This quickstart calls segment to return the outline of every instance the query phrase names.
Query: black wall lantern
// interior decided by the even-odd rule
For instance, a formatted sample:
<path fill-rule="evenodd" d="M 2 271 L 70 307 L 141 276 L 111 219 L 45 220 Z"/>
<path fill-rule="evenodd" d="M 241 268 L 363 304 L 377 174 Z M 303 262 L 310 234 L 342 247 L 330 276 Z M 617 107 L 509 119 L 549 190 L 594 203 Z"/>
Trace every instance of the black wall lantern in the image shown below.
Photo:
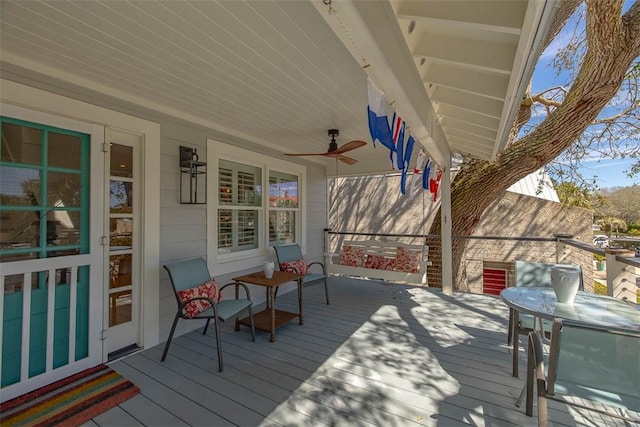
<path fill-rule="evenodd" d="M 180 204 L 206 204 L 207 189 L 206 168 L 206 162 L 200 161 L 196 149 L 180 146 Z"/>

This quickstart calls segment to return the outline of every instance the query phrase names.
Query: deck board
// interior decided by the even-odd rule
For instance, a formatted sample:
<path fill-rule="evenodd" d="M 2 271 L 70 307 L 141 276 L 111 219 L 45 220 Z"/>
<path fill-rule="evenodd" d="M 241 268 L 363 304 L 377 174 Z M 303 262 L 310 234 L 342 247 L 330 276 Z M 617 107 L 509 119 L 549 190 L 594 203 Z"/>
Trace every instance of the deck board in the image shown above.
<path fill-rule="evenodd" d="M 513 404 L 523 385 L 523 379 L 511 378 L 511 354 L 506 342 L 508 310 L 497 297 L 466 294 L 443 295 L 439 290 L 373 281 L 334 277 L 330 281 L 331 305 L 325 305 L 323 286 L 306 287 L 304 291 L 304 326 L 294 320 L 276 331 L 276 343 L 269 342 L 269 334 L 257 330 L 255 343 L 247 327 L 234 332 L 232 321 L 222 325 L 224 371 L 219 374 L 213 327 L 205 336 L 198 330 L 174 339 L 166 361 L 160 362 L 164 343 L 114 362 L 110 366 L 141 388 L 141 395 L 92 420 L 98 425 L 111 425 L 118 420 L 146 425 L 277 426 L 447 426 L 466 425 L 491 426 L 536 425 L 537 419 L 528 417 Z M 574 409 L 560 403 L 549 402 L 550 418 L 554 425 L 581 426 L 625 424 L 589 411 Z M 297 312 L 297 296 L 292 292 L 278 297 L 277 307 Z M 521 348 L 521 378 L 524 378 L 525 354 Z"/>

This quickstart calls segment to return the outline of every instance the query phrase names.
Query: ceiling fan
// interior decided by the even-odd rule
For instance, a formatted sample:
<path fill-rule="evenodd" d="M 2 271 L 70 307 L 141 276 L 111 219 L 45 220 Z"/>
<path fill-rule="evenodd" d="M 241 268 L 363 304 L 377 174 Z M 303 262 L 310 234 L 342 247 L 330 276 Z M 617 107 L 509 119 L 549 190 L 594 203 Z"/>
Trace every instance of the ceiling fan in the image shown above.
<path fill-rule="evenodd" d="M 328 129 L 328 135 L 332 138 L 327 152 L 321 153 L 284 154 L 288 156 L 314 156 L 316 155 L 329 157 L 333 157 L 349 165 L 355 164 L 358 161 L 348 156 L 341 155 L 344 153 L 361 147 L 367 144 L 365 141 L 355 140 L 349 142 L 340 147 L 338 147 L 335 137 L 339 135 L 339 129 Z"/>

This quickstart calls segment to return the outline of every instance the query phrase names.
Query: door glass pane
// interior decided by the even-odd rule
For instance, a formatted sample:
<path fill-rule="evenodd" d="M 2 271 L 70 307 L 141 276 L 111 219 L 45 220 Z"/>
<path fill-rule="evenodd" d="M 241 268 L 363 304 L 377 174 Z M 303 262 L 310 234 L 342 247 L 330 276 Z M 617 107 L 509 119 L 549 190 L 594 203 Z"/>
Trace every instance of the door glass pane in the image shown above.
<path fill-rule="evenodd" d="M 0 166 L 0 204 L 6 206 L 22 206 L 26 205 L 35 206 L 39 206 L 40 202 L 41 187 L 40 180 L 40 171 L 36 169 L 8 166 Z"/>
<path fill-rule="evenodd" d="M 110 213 L 132 213 L 133 191 L 133 183 L 131 182 L 116 181 L 112 180 L 110 183 Z"/>
<path fill-rule="evenodd" d="M 112 143 L 110 147 L 110 173 L 112 176 L 133 178 L 132 168 L 133 160 L 133 147 Z"/>
<path fill-rule="evenodd" d="M 79 211 L 55 210 L 47 213 L 47 246 L 74 245 L 80 245 L 80 231 L 81 227 L 80 220 L 81 215 Z"/>
<path fill-rule="evenodd" d="M 37 129 L 15 124 L 3 122 L 2 127 L 1 161 L 20 163 L 34 165 L 41 165 L 41 149 L 42 131 Z"/>
<path fill-rule="evenodd" d="M 111 293 L 109 297 L 109 326 L 111 327 L 128 322 L 132 320 L 132 290 L 125 290 L 120 292 Z"/>
<path fill-rule="evenodd" d="M 125 286 L 131 286 L 132 282 L 132 254 L 124 254 L 122 255 L 114 255 L 109 257 L 110 281 L 110 288 L 117 288 Z"/>
<path fill-rule="evenodd" d="M 132 246 L 132 238 L 133 220 L 130 218 L 110 218 L 110 250 L 117 250 L 130 249 Z"/>
<path fill-rule="evenodd" d="M 48 134 L 48 165 L 51 167 L 59 167 L 73 169 L 80 169 L 80 154 L 81 140 L 78 136 L 62 134 L 51 131 Z"/>
<path fill-rule="evenodd" d="M 80 206 L 80 194 L 81 190 L 80 181 L 80 174 L 74 173 L 49 172 L 48 177 L 48 188 L 47 203 L 49 206 L 62 207 L 75 207 Z"/>
<path fill-rule="evenodd" d="M 13 249 L 36 248 L 40 246 L 40 215 L 39 211 L 5 211 L 1 213 L 0 230 L 0 248 L 4 250 L 7 249 Z"/>

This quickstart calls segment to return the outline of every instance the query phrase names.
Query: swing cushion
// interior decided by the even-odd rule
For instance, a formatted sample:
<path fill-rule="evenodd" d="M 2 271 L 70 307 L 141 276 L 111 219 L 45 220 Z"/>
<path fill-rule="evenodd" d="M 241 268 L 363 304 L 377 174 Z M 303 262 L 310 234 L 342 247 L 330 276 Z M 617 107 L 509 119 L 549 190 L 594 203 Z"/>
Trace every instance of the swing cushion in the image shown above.
<path fill-rule="evenodd" d="M 194 287 L 178 291 L 178 296 L 183 304 L 192 299 L 201 297 L 208 298 L 217 304 L 222 300 L 222 296 L 218 288 L 217 282 L 213 279 L 196 287 Z M 192 318 L 211 307 L 211 303 L 209 301 L 202 299 L 198 299 L 187 303 L 184 307 L 185 314 L 190 318 Z"/>
<path fill-rule="evenodd" d="M 280 265 L 281 270 L 283 271 L 304 275 L 310 274 L 309 273 L 308 265 L 304 259 L 299 259 L 294 261 L 286 262 L 281 262 Z"/>
<path fill-rule="evenodd" d="M 394 265 L 394 269 L 396 270 L 413 273 L 418 273 L 420 268 L 421 252 L 416 250 L 409 250 L 403 247 L 398 246 L 396 250 L 396 257 Z"/>
<path fill-rule="evenodd" d="M 378 255 L 368 255 L 365 262 L 365 267 L 374 269 L 383 270 L 393 270 L 395 263 L 395 259 Z"/>
<path fill-rule="evenodd" d="M 357 247 L 348 245 L 344 245 L 340 257 L 340 265 L 350 266 L 355 267 L 361 267 L 363 263 L 365 250 L 363 247 Z"/>

